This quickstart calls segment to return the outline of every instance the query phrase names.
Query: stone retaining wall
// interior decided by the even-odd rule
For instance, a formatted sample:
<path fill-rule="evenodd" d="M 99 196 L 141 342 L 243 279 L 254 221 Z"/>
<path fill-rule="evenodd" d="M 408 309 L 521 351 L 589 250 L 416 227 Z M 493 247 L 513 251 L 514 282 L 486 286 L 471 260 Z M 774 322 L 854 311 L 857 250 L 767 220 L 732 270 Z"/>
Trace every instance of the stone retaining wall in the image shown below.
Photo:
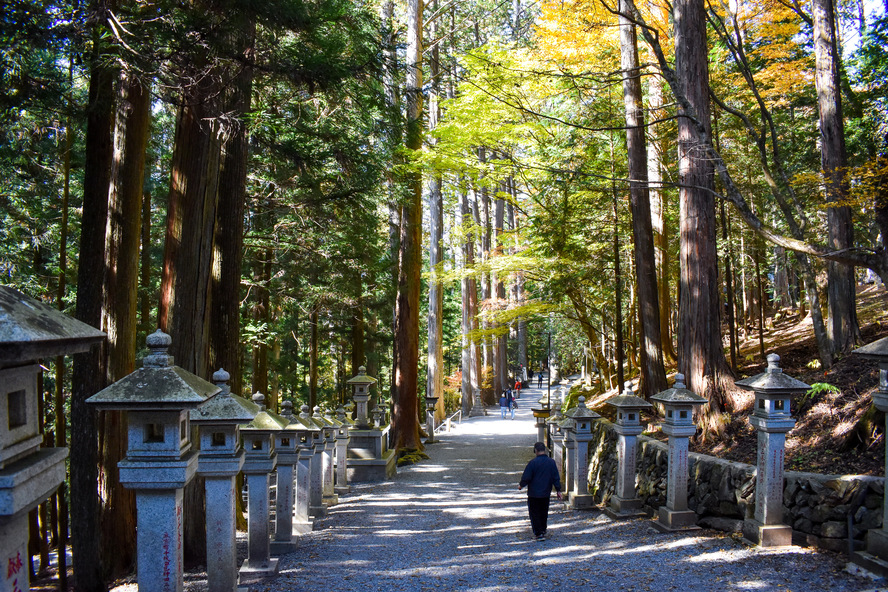
<path fill-rule="evenodd" d="M 863 541 L 866 530 L 881 527 L 884 479 L 880 477 L 826 475 L 786 471 L 785 476 L 784 503 L 784 522 L 794 527 L 794 543 L 843 551 L 847 548 L 848 514 L 853 516 L 853 534 L 856 541 Z M 689 459 L 688 506 L 698 514 L 700 526 L 739 532 L 743 518 L 752 517 L 754 511 L 756 470 L 754 466 L 690 452 Z M 653 513 L 666 502 L 668 448 L 665 443 L 640 435 L 637 462 L 637 495 L 643 500 L 646 511 Z M 597 504 L 605 504 L 614 492 L 617 462 L 616 451 L 617 435 L 611 422 L 601 419 L 593 422 L 593 439 L 590 444 L 589 489 Z"/>

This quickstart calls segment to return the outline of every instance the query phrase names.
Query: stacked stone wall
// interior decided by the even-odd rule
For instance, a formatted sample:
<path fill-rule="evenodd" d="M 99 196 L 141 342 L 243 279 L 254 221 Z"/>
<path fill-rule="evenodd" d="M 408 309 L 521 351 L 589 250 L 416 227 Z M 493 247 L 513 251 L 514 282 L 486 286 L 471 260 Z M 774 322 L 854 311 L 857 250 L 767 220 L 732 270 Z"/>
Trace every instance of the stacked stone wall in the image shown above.
<path fill-rule="evenodd" d="M 843 551 L 847 549 L 848 517 L 852 517 L 852 533 L 855 540 L 861 543 L 867 530 L 881 527 L 884 479 L 880 477 L 827 475 L 786 471 L 784 486 L 784 522 L 793 527 L 795 543 Z M 688 506 L 698 514 L 700 525 L 739 533 L 743 518 L 752 517 L 754 511 L 756 470 L 754 466 L 690 452 L 689 457 Z M 664 443 L 645 436 L 639 436 L 636 486 L 638 498 L 643 499 L 645 510 L 653 514 L 666 503 L 668 446 Z M 589 490 L 598 505 L 604 505 L 613 494 L 616 482 L 617 460 L 616 453 L 617 435 L 611 422 L 601 419 L 594 422 L 589 465 Z"/>

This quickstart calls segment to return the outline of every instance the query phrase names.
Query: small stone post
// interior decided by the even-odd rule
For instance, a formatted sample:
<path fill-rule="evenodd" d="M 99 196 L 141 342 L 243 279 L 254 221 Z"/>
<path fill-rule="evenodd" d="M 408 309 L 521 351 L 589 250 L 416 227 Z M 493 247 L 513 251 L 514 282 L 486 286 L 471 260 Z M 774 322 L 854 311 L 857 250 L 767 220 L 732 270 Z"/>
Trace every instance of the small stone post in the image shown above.
<path fill-rule="evenodd" d="M 879 574 L 883 577 L 888 577 L 888 496 L 886 496 L 883 505 L 883 519 L 881 528 L 869 530 L 866 536 L 866 551 L 855 553 L 853 557 L 854 561 Z M 886 414 L 886 429 L 884 433 L 888 434 L 888 338 L 883 338 L 853 351 L 854 354 L 869 360 L 875 360 L 879 365 L 880 373 L 879 387 L 873 397 L 873 403 L 878 410 Z M 886 475 L 888 475 L 888 455 L 886 455 Z M 888 439 L 886 439 L 886 449 L 888 449 Z"/>
<path fill-rule="evenodd" d="M 617 419 L 615 430 L 619 436 L 617 449 L 618 457 L 617 482 L 615 494 L 611 498 L 605 513 L 613 519 L 617 519 L 641 516 L 642 500 L 636 497 L 636 489 L 635 484 L 636 474 L 637 437 L 643 430 L 641 423 L 641 410 L 653 407 L 650 403 L 634 395 L 630 383 L 627 382 L 623 394 L 611 398 L 606 403 L 617 408 Z"/>
<path fill-rule="evenodd" d="M 657 520 L 652 525 L 661 532 L 669 532 L 697 529 L 696 523 L 697 517 L 696 512 L 688 510 L 687 490 L 688 474 L 688 455 L 689 437 L 696 433 L 696 427 L 693 421 L 694 407 L 706 404 L 708 400 L 697 395 L 685 387 L 683 374 L 677 374 L 674 387 L 650 397 L 654 400 L 664 405 L 666 416 L 661 428 L 668 437 L 668 469 L 666 506 L 659 508 Z"/>
<path fill-rule="evenodd" d="M 588 493 L 589 444 L 592 438 L 592 422 L 601 416 L 586 407 L 584 397 L 580 395 L 577 406 L 569 420 L 572 424 L 569 438 L 573 440 L 574 456 L 572 470 L 573 480 L 569 495 L 569 506 L 574 509 L 590 509 L 594 504 L 594 497 Z"/>
<path fill-rule="evenodd" d="M 294 423 L 293 402 L 285 399 L 281 404 L 281 417 L 287 422 L 287 426 L 273 434 L 277 461 L 276 469 L 277 479 L 277 489 L 275 507 L 275 534 L 270 546 L 271 553 L 280 554 L 292 551 L 296 548 L 296 542 L 294 538 L 293 521 L 295 502 L 295 477 L 298 454 L 299 435 L 297 430 L 298 426 Z"/>
<path fill-rule="evenodd" d="M 220 388 L 174 365 L 168 352 L 171 342 L 170 336 L 158 330 L 145 340 L 151 352 L 143 361 L 144 366 L 86 400 L 101 410 L 125 410 L 128 427 L 128 445 L 126 458 L 118 463 L 120 484 L 135 491 L 137 511 L 137 562 L 139 592 L 181 592 L 183 588 L 183 488 L 193 478 L 198 466 L 198 455 L 192 450 L 189 411 L 217 394 Z"/>
<path fill-rule="evenodd" d="M 790 414 L 791 395 L 804 393 L 810 389 L 809 385 L 785 375 L 779 367 L 779 356 L 772 353 L 767 356 L 768 365 L 765 372 L 735 383 L 738 387 L 755 392 L 754 412 L 748 421 L 758 430 L 758 458 L 756 478 L 756 501 L 754 518 L 745 520 L 743 526 L 743 537 L 752 543 L 764 547 L 787 546 L 792 544 L 792 528 L 782 523 L 783 509 L 785 434 L 796 424 Z"/>
<path fill-rule="evenodd" d="M 0 559 L 3 572 L 0 578 L 0 592 L 25 592 L 29 591 L 28 513 L 65 483 L 65 460 L 68 455 L 68 448 L 41 447 L 44 438 L 40 431 L 38 376 L 41 372 L 40 359 L 84 352 L 105 339 L 104 333 L 20 292 L 10 287 L 0 286 L 0 540 Z M 65 582 L 65 556 L 62 552 L 59 564 L 62 568 L 61 582 Z M 62 533 L 61 548 L 67 543 L 67 533 Z M 63 486 L 59 495 L 65 496 Z"/>
<path fill-rule="evenodd" d="M 213 383 L 220 388 L 220 393 L 190 412 L 191 423 L 198 427 L 200 444 L 197 474 L 205 478 L 205 514 L 207 538 L 207 567 L 208 589 L 223 592 L 232 592 L 238 589 L 238 571 L 235 518 L 237 489 L 236 478 L 244 463 L 244 452 L 240 442 L 239 425 L 252 421 L 260 410 L 253 402 L 231 394 L 228 382 L 231 376 L 224 369 L 220 369 L 213 374 Z"/>
<path fill-rule="evenodd" d="M 241 567 L 240 572 L 242 579 L 247 579 L 274 575 L 278 569 L 278 559 L 271 557 L 269 527 L 270 518 L 269 495 L 270 475 L 277 465 L 277 456 L 274 445 L 274 434 L 287 426 L 287 420 L 265 409 L 265 396 L 261 393 L 255 393 L 251 399 L 260 407 L 260 411 L 252 421 L 241 429 L 245 452 L 245 461 L 243 469 L 248 490 L 248 555 Z"/>

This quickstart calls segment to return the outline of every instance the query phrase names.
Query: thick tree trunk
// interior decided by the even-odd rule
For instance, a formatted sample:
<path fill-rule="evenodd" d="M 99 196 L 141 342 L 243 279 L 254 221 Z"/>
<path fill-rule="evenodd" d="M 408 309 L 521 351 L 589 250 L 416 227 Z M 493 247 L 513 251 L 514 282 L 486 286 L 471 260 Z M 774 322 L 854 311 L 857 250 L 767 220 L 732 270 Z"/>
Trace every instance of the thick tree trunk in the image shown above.
<path fill-rule="evenodd" d="M 309 321 L 310 329 L 309 375 L 309 390 L 308 403 L 311 410 L 317 405 L 318 399 L 318 366 L 319 344 L 319 310 L 320 306 L 316 303 L 311 310 Z"/>
<path fill-rule="evenodd" d="M 814 38 L 816 70 L 815 77 L 818 99 L 821 148 L 821 164 L 824 176 L 825 195 L 827 203 L 845 202 L 849 194 L 848 182 L 846 178 L 847 162 L 839 78 L 834 7 L 832 0 L 813 0 Z M 828 298 L 829 316 L 828 331 L 834 353 L 848 353 L 860 336 L 856 313 L 856 283 L 852 266 L 830 261 L 828 265 Z M 827 211 L 828 243 L 832 249 L 838 251 L 853 247 L 853 229 L 850 206 L 845 205 L 829 207 Z"/>
<path fill-rule="evenodd" d="M 479 369 L 478 349 L 469 333 L 477 329 L 477 317 L 478 307 L 476 279 L 469 275 L 475 267 L 475 237 L 474 232 L 466 232 L 462 249 L 465 274 L 461 281 L 462 299 L 462 323 L 461 327 L 462 337 L 462 397 L 461 406 L 464 414 L 468 414 L 472 410 L 474 388 L 479 387 Z M 460 216 L 464 228 L 474 225 L 474 218 L 469 204 L 466 190 L 463 186 L 460 190 Z"/>
<path fill-rule="evenodd" d="M 659 301 L 647 172 L 647 151 L 645 139 L 641 84 L 635 26 L 629 19 L 620 15 L 621 65 L 623 72 L 623 89 L 625 112 L 630 190 L 630 202 L 632 215 L 635 265 L 641 339 L 640 356 L 640 367 L 642 378 L 641 391 L 646 398 L 667 388 L 661 341 L 660 326 Z"/>
<path fill-rule="evenodd" d="M 493 404 L 501 392 L 510 386 L 509 381 L 507 354 L 507 335 L 503 327 L 497 322 L 493 327 L 499 330 L 493 341 L 494 345 L 493 358 L 494 365 L 493 388 L 493 400 L 487 399 L 486 403 Z M 494 244 L 492 257 L 500 257 L 504 255 L 502 243 L 504 239 L 505 201 L 500 197 L 496 197 L 494 204 Z M 491 281 L 493 285 L 495 301 L 492 306 L 493 310 L 500 311 L 507 306 L 505 285 L 503 280 L 495 271 L 491 271 Z"/>
<path fill-rule="evenodd" d="M 443 412 L 443 388 L 444 380 L 443 357 L 443 297 L 444 287 L 438 276 L 443 272 L 443 235 L 444 215 L 442 189 L 442 178 L 439 173 L 435 173 L 429 183 L 429 217 L 430 223 L 429 264 L 432 274 L 429 281 L 427 378 L 426 395 L 438 397 L 436 415 L 441 416 Z M 438 103 L 440 88 L 439 47 L 437 43 L 432 50 L 430 58 L 431 90 L 429 101 L 429 129 L 433 130 L 437 125 L 440 113 Z M 434 21 L 430 29 L 431 38 L 436 39 L 438 29 Z M 433 12 L 437 12 L 437 0 L 431 4 Z"/>
<path fill-rule="evenodd" d="M 730 406 L 725 394 L 724 378 L 730 376 L 721 343 L 716 242 L 713 166 L 698 138 L 693 122 L 687 117 L 679 116 L 680 229 L 680 275 L 678 339 L 679 347 L 679 369 L 683 371 L 689 388 L 710 400 L 709 411 L 714 415 Z M 705 12 L 702 0 L 677 0 L 674 4 L 676 75 L 693 112 L 711 138 L 709 98 L 709 87 Z"/>
<path fill-rule="evenodd" d="M 397 395 L 394 402 L 393 429 L 396 449 L 416 450 L 422 448 L 419 431 L 417 396 L 419 344 L 419 313 L 422 259 L 422 176 L 418 171 L 409 174 L 409 197 L 402 207 L 399 261 L 398 289 L 396 305 L 397 314 L 394 335 L 397 345 L 397 354 L 394 377 Z M 407 23 L 407 72 L 405 90 L 407 105 L 407 131 L 405 145 L 408 150 L 420 150 L 422 146 L 423 127 L 422 116 L 422 52 L 423 4 L 421 0 L 408 0 Z"/>
<path fill-rule="evenodd" d="M 231 392 L 238 395 L 243 395 L 243 375 L 241 361 L 240 312 L 243 257 L 244 218 L 246 199 L 247 162 L 249 151 L 246 116 L 250 108 L 253 73 L 251 66 L 255 31 L 255 24 L 251 22 L 246 24 L 241 41 L 244 66 L 226 91 L 225 110 L 231 114 L 222 147 L 220 178 L 216 219 L 215 252 L 211 302 L 210 337 L 210 371 L 222 368 L 229 372 Z"/>
<path fill-rule="evenodd" d="M 109 215 L 106 233 L 106 289 L 104 319 L 104 329 L 108 336 L 108 356 L 107 379 L 110 384 L 123 378 L 135 370 L 137 323 L 138 272 L 144 173 L 150 116 L 150 93 L 133 74 L 122 73 L 117 108 L 109 203 Z M 102 521 L 102 542 L 106 573 L 112 577 L 118 577 L 130 571 L 135 561 L 136 510 L 134 492 L 119 485 L 118 463 L 127 455 L 127 422 L 122 411 L 99 412 L 101 465 L 99 486 L 103 502 Z"/>
<path fill-rule="evenodd" d="M 83 185 L 84 189 L 78 269 L 76 318 L 96 328 L 101 327 L 105 268 L 105 237 L 113 146 L 112 140 L 113 116 L 113 83 L 115 74 L 101 53 L 100 30 L 93 33 L 95 50 L 91 58 Z M 77 452 L 70 458 L 71 503 L 71 526 L 75 587 L 80 592 L 103 592 L 106 588 L 103 581 L 100 545 L 100 507 L 97 489 L 99 460 L 95 410 L 84 401 L 105 386 L 104 344 L 73 357 L 71 413 L 71 448 Z M 105 23 L 108 7 L 104 2 L 98 1 L 91 6 L 92 22 Z"/>
<path fill-rule="evenodd" d="M 183 104 L 180 108 L 173 150 L 159 313 L 159 325 L 172 339 L 170 351 L 177 365 L 205 379 L 210 376 L 210 328 L 212 283 L 223 129 L 220 118 L 222 105 L 220 91 L 214 81 L 220 72 L 211 73 L 183 91 Z M 206 559 L 206 535 L 204 521 L 203 478 L 197 477 L 185 488 L 184 555 L 188 563 L 204 563 Z"/>

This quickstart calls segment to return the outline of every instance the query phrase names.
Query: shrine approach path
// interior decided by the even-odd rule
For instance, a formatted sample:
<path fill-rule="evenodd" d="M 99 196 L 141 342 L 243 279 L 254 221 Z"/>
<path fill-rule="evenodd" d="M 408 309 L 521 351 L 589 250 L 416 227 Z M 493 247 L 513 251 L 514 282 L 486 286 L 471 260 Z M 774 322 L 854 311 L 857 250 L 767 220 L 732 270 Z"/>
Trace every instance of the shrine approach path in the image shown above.
<path fill-rule="evenodd" d="M 598 511 L 566 511 L 553 499 L 546 541 L 536 541 L 531 534 L 524 491 L 516 490 L 524 465 L 532 458 L 536 432 L 529 404 L 546 392 L 528 388 L 521 397 L 515 419 L 501 419 L 499 408 L 489 408 L 487 417 L 468 418 L 426 449 L 431 458 L 416 465 L 400 468 L 394 480 L 372 484 L 354 484 L 316 525 L 313 532 L 300 537 L 298 550 L 280 557 L 280 574 L 250 586 L 254 592 L 313 591 L 340 592 L 465 590 L 475 592 L 552 590 L 695 591 L 857 591 L 877 589 L 872 581 L 848 573 L 841 555 L 798 548 L 775 550 L 752 549 L 725 533 L 705 529 L 691 534 L 658 534 L 646 519 L 614 522 Z"/>

